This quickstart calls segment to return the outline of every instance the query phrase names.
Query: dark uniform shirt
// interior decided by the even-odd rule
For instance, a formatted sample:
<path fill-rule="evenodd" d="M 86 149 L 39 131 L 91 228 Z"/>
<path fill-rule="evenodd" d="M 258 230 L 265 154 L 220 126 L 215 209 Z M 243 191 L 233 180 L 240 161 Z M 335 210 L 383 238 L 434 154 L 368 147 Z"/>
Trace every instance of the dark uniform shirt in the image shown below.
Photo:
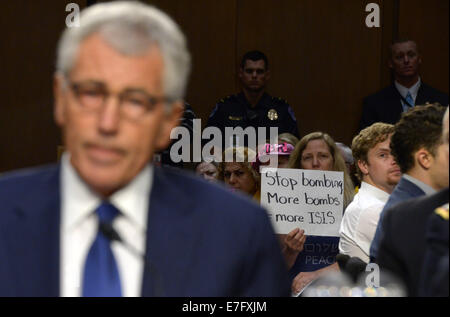
<path fill-rule="evenodd" d="M 159 153 L 156 153 L 154 158 L 156 165 L 170 166 L 174 167 L 183 168 L 184 166 L 183 162 L 176 163 L 172 161 L 170 154 L 171 149 L 174 143 L 178 142 L 181 137 L 171 141 L 171 143 L 167 149 Z M 189 103 L 185 102 L 184 106 L 184 110 L 182 118 L 180 118 L 179 126 L 184 127 L 188 129 L 190 135 L 190 139 L 191 147 L 192 149 L 193 135 L 193 120 L 197 118 L 195 113 L 194 113 L 193 109 Z"/>
<path fill-rule="evenodd" d="M 271 97 L 268 93 L 264 93 L 257 105 L 253 108 L 245 97 L 244 93 L 241 93 L 229 96 L 219 101 L 212 112 L 208 121 L 207 127 L 216 127 L 220 129 L 224 140 L 225 136 L 225 127 L 229 127 L 233 128 L 240 127 L 244 129 L 248 127 L 254 127 L 258 134 L 257 127 L 266 127 L 266 139 L 270 139 L 270 127 L 278 127 L 278 134 L 285 133 L 290 133 L 299 138 L 297 123 L 293 110 L 286 101 L 280 98 Z M 258 135 L 256 135 L 256 142 L 258 142 Z"/>

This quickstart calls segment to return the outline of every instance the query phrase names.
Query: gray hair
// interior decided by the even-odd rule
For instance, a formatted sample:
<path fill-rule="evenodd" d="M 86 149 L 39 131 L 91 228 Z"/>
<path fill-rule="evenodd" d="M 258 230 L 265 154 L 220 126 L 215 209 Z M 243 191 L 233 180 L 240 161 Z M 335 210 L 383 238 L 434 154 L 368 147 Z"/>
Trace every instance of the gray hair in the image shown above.
<path fill-rule="evenodd" d="M 444 115 L 443 122 L 445 125 L 445 122 L 449 120 L 449 107 L 448 105 Z"/>
<path fill-rule="evenodd" d="M 166 96 L 173 101 L 183 99 L 185 92 L 191 64 L 191 58 L 187 48 L 185 37 L 175 22 L 167 15 L 155 7 L 134 1 L 116 1 L 118 2 L 102 3 L 96 4 L 83 10 L 80 15 L 80 27 L 66 28 L 61 37 L 58 44 L 56 68 L 57 71 L 67 78 L 75 62 L 79 47 L 83 40 L 97 31 L 109 45 L 122 54 L 130 56 L 143 55 L 151 45 L 155 45 L 160 49 L 164 64 L 163 85 Z"/>

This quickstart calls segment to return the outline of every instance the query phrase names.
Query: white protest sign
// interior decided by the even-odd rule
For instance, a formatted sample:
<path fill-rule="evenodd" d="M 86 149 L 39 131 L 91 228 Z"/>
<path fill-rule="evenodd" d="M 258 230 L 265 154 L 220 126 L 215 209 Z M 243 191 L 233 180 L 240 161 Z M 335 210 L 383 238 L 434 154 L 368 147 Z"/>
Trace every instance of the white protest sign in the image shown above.
<path fill-rule="evenodd" d="M 344 189 L 343 172 L 318 171 L 314 170 L 284 169 L 272 169 L 266 168 L 262 170 L 261 179 L 261 205 L 266 208 L 276 233 L 281 234 L 286 234 L 298 227 L 304 230 L 306 235 L 325 236 L 339 236 L 339 230 L 343 212 L 343 195 Z"/>

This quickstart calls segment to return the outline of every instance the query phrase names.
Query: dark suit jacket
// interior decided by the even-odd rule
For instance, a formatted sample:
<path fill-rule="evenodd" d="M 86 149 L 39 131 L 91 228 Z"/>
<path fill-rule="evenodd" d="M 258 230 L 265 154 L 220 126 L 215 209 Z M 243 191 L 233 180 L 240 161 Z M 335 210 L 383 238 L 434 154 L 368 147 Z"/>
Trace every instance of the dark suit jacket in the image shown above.
<path fill-rule="evenodd" d="M 393 124 L 397 123 L 399 120 L 403 111 L 401 100 L 401 96 L 394 84 L 391 85 L 376 93 L 365 98 L 363 102 L 363 112 L 360 124 L 360 131 L 376 122 L 381 122 Z M 448 95 L 445 94 L 423 83 L 422 83 L 418 91 L 418 94 L 416 100 L 416 105 L 422 105 L 428 102 L 431 103 L 438 102 L 444 106 L 448 106 L 449 100 Z"/>
<path fill-rule="evenodd" d="M 433 195 L 421 197 L 401 203 L 387 210 L 383 222 L 384 233 L 381 240 L 380 247 L 377 258 L 377 262 L 381 270 L 388 270 L 403 280 L 407 287 L 409 296 L 417 296 L 420 279 L 426 248 L 426 232 L 428 220 L 430 216 L 437 207 L 441 206 L 449 201 L 449 193 L 447 188 Z"/>
<path fill-rule="evenodd" d="M 433 213 L 428 221 L 426 237 L 427 243 L 425 254 L 425 258 L 423 262 L 423 268 L 419 290 L 419 296 L 445 297 L 449 297 L 449 228 L 448 205 L 447 203 L 446 208 L 442 207 L 438 207 Z"/>
<path fill-rule="evenodd" d="M 286 267 L 266 212 L 248 199 L 226 191 L 218 185 L 212 185 L 192 176 L 184 175 L 179 172 L 155 168 L 153 187 L 150 197 L 146 247 L 147 267 L 144 271 L 142 296 L 290 296 L 290 289 Z M 59 167 L 52 167 L 24 171 L 0 178 L 0 296 L 58 296 L 60 292 L 60 251 L 60 196 Z"/>
<path fill-rule="evenodd" d="M 392 193 L 391 194 L 380 215 L 375 234 L 371 244 L 370 251 L 370 256 L 371 262 L 376 260 L 379 247 L 383 233 L 383 220 L 387 210 L 399 203 L 409 199 L 415 198 L 426 194 L 424 191 L 416 185 L 404 177 L 402 177 Z"/>

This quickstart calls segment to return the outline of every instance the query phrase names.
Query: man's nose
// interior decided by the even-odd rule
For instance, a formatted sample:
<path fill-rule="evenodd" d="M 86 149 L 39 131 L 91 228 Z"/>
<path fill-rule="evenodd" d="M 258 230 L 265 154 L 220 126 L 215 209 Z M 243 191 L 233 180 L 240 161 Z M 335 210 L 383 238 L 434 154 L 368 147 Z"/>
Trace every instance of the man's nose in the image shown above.
<path fill-rule="evenodd" d="M 230 184 L 232 184 L 236 183 L 236 176 L 233 172 L 230 176 L 229 181 Z"/>
<path fill-rule="evenodd" d="M 100 132 L 106 134 L 111 134 L 116 133 L 119 125 L 120 119 L 120 106 L 118 98 L 108 98 L 99 113 L 98 123 L 98 127 Z"/>
<path fill-rule="evenodd" d="M 396 166 L 398 165 L 393 155 L 391 154 L 390 153 L 389 158 L 391 161 L 391 165 Z"/>

